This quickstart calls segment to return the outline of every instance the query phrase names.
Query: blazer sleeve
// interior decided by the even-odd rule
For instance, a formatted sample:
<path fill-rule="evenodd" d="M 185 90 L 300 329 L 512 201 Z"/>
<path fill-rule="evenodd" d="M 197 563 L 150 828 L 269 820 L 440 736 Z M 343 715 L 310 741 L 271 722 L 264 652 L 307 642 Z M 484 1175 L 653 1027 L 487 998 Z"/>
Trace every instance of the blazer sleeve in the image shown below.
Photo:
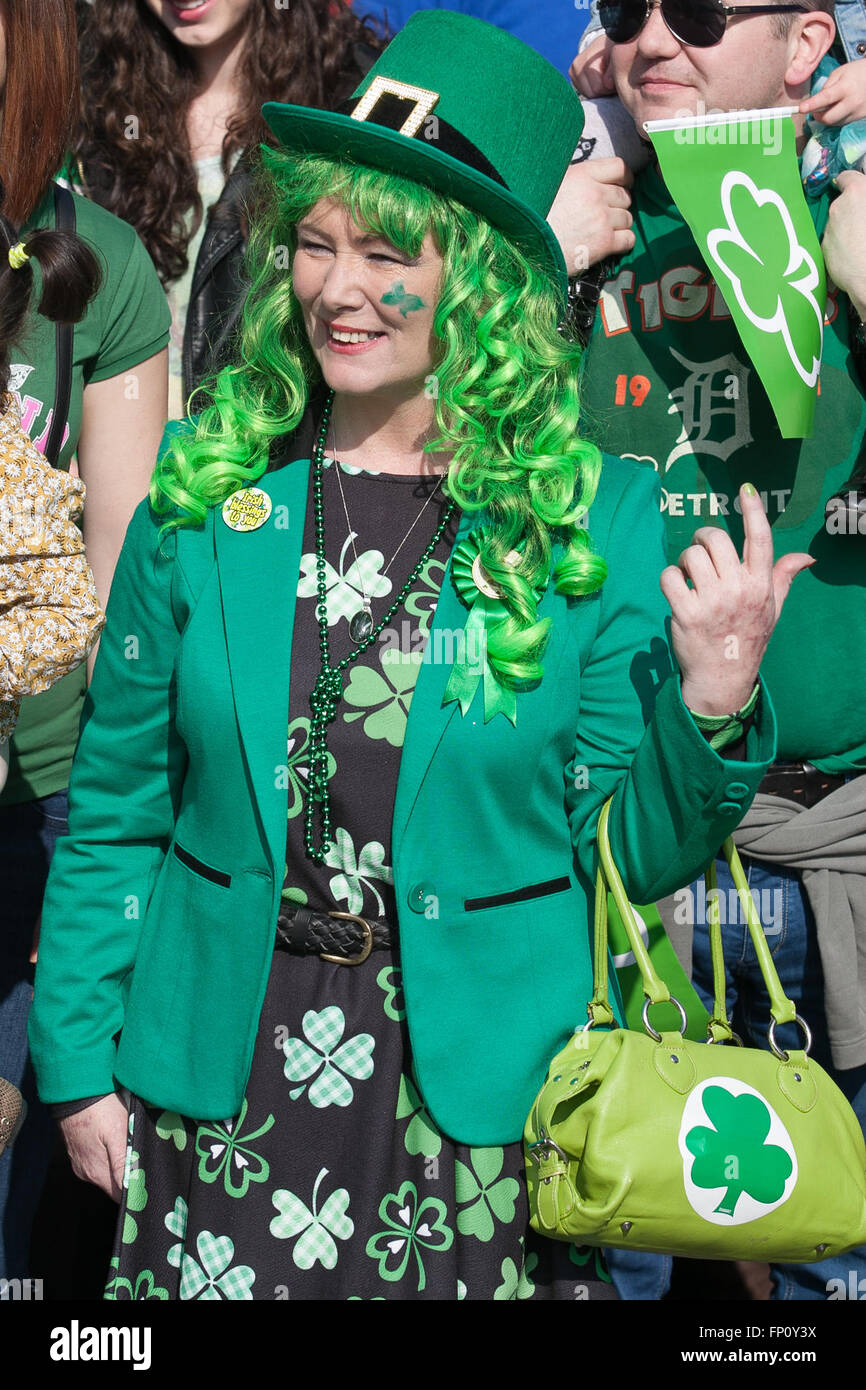
<path fill-rule="evenodd" d="M 680 676 L 665 632 L 672 614 L 658 582 L 666 562 L 658 480 L 644 467 L 629 478 L 613 514 L 605 550 L 610 572 L 601 591 L 597 633 L 581 677 L 580 723 L 573 762 L 567 770 L 567 800 L 577 861 L 592 885 L 596 870 L 596 825 L 603 802 L 613 795 L 609 825 L 611 848 L 632 902 L 651 903 L 697 878 L 745 814 L 776 751 L 776 722 L 766 687 L 762 686 L 756 719 L 745 740 L 746 761 L 722 757 L 709 746 L 682 700 Z"/>
<path fill-rule="evenodd" d="M 114 1039 L 122 1024 L 127 979 L 134 962 L 142 919 L 171 838 L 187 763 L 186 748 L 175 726 L 176 666 L 181 635 L 192 609 L 192 593 L 177 560 L 177 534 L 170 531 L 159 545 L 158 530 L 165 518 L 154 515 L 146 497 L 132 515 L 115 571 L 92 681 L 86 695 L 69 787 L 69 834 L 58 839 L 45 890 L 34 1000 L 29 1023 L 30 1042 L 41 1098 L 50 1104 L 113 1091 Z"/>

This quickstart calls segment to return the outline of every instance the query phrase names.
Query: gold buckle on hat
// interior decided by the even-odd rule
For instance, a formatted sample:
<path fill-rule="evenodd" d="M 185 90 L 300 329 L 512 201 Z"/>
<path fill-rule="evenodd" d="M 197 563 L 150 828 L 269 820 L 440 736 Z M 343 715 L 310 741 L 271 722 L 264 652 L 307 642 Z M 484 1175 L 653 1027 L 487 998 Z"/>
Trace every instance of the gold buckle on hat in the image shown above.
<path fill-rule="evenodd" d="M 385 94 L 390 94 L 415 103 L 413 110 L 399 129 L 401 135 L 413 137 L 438 101 L 440 94 L 431 90 L 404 83 L 378 74 L 350 114 L 351 118 L 362 121 L 370 118 L 370 114 L 380 98 Z"/>
<path fill-rule="evenodd" d="M 320 958 L 325 961 L 342 965 L 354 966 L 363 963 L 372 952 L 374 940 L 372 927 L 366 919 L 355 914 L 339 911 L 329 911 L 328 915 L 333 918 L 354 921 L 362 927 L 363 934 L 361 951 L 355 956 L 349 957 L 320 953 Z"/>

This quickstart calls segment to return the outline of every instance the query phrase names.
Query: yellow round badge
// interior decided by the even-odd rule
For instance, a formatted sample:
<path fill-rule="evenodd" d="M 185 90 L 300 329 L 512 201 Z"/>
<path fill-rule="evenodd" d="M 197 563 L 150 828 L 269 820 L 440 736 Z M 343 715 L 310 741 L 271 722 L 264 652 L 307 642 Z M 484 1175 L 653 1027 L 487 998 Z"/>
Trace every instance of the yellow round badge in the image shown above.
<path fill-rule="evenodd" d="M 248 487 L 235 492 L 226 498 L 222 506 L 222 516 L 226 524 L 235 531 L 246 532 L 258 529 L 267 521 L 272 509 L 271 497 L 264 490 L 254 487 Z"/>

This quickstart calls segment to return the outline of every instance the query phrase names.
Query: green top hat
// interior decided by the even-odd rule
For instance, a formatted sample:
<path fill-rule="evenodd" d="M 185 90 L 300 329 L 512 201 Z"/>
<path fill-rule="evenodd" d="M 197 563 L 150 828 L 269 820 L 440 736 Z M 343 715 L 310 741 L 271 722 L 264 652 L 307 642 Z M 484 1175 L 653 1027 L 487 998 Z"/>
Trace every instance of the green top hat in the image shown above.
<path fill-rule="evenodd" d="M 265 121 L 283 146 L 312 154 L 343 158 L 417 180 L 467 205 L 516 242 L 554 277 L 564 295 L 567 288 L 567 272 L 560 248 L 546 218 L 584 126 L 580 99 L 562 75 L 542 56 L 507 32 L 475 18 L 445 10 L 416 12 L 380 56 L 341 113 L 268 101 L 261 110 Z"/>

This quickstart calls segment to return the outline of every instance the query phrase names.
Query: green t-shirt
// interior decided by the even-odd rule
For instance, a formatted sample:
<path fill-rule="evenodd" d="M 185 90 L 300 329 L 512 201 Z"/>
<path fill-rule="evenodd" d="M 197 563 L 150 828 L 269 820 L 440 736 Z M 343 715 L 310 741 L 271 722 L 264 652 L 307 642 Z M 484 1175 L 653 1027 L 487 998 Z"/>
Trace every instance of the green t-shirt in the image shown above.
<path fill-rule="evenodd" d="M 826 771 L 863 770 L 866 760 L 866 535 L 839 533 L 839 512 L 824 513 L 828 499 L 845 485 L 853 470 L 866 423 L 866 405 L 849 349 L 847 308 L 844 296 L 828 297 L 819 396 L 811 439 L 782 441 L 767 397 L 717 286 L 656 170 L 646 170 L 637 177 L 633 195 L 635 249 L 619 261 L 605 285 L 585 362 L 583 430 L 608 452 L 645 463 L 660 475 L 670 562 L 675 563 L 699 526 L 724 526 L 742 555 L 743 533 L 738 500 L 739 485 L 750 480 L 761 493 L 773 532 L 775 557 L 793 551 L 811 552 L 818 562 L 795 579 L 761 667 L 779 722 L 778 758 L 810 760 Z M 829 201 L 826 196 L 809 204 L 820 237 L 826 224 Z"/>
<path fill-rule="evenodd" d="M 76 230 L 98 255 L 103 271 L 102 285 L 81 322 L 74 326 L 72 386 L 67 428 L 58 465 L 67 471 L 80 437 L 84 386 L 125 373 L 166 347 L 171 319 L 167 302 L 151 259 L 133 228 L 86 198 L 75 195 Z M 86 686 L 85 662 L 46 692 L 22 699 L 19 721 L 10 744 L 9 776 L 0 797 L 0 804 L 18 803 L 57 792 L 67 786 Z M 55 392 L 56 325 L 33 313 L 22 339 L 10 349 L 10 387 L 16 391 L 21 407 L 23 427 L 42 450 L 51 425 Z M 21 231 L 55 225 L 52 187 Z M 33 305 L 38 304 L 41 281 L 36 263 Z M 123 468 L 122 440 L 118 440 L 118 468 Z"/>

